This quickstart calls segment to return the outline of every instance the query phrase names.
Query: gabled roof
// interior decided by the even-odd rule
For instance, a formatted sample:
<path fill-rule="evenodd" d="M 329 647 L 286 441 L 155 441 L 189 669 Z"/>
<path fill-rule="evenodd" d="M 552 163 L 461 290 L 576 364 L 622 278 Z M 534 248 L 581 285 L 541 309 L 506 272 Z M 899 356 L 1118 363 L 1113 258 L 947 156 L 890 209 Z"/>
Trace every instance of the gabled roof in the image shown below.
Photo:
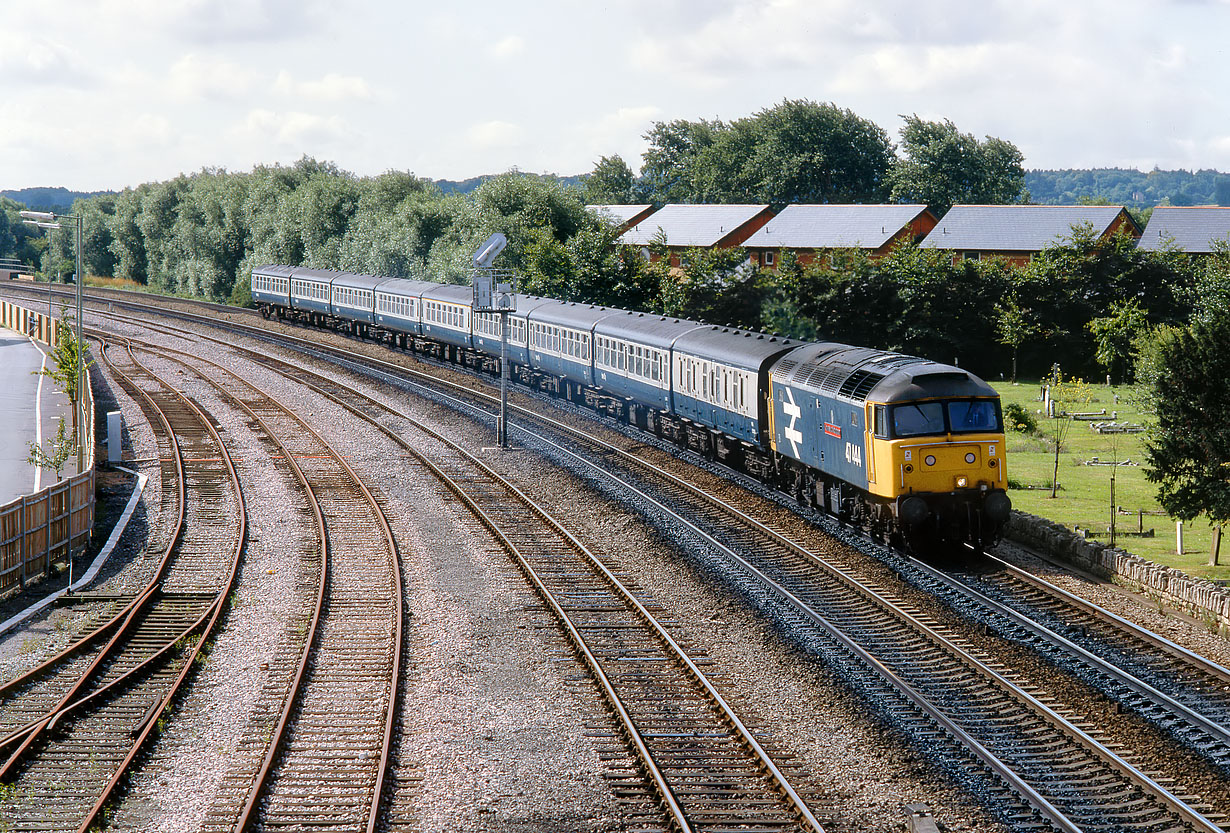
<path fill-rule="evenodd" d="M 667 245 L 674 247 L 708 247 L 714 245 L 767 210 L 768 205 L 725 205 L 679 204 L 665 206 L 625 232 L 619 239 L 619 243 L 631 245 L 647 245 L 655 240 L 661 230 L 665 235 Z"/>
<path fill-rule="evenodd" d="M 1120 206 L 966 205 L 956 205 L 949 210 L 920 245 L 925 248 L 978 251 L 1030 252 L 1042 250 L 1071 236 L 1073 225 L 1090 224 L 1098 236 L 1106 233 L 1125 209 Z"/>
<path fill-rule="evenodd" d="M 631 220 L 637 216 L 652 209 L 652 205 L 648 204 L 641 205 L 586 205 L 587 210 L 593 211 L 610 219 L 617 225 L 621 225 Z"/>
<path fill-rule="evenodd" d="M 1227 239 L 1230 235 L 1230 207 L 1181 207 L 1159 206 L 1154 208 L 1147 226 L 1139 242 L 1139 249 L 1154 250 L 1160 248 L 1164 239 L 1170 241 L 1183 251 L 1195 253 L 1211 253 L 1213 241 Z"/>
<path fill-rule="evenodd" d="M 927 209 L 926 205 L 917 204 L 851 205 L 788 205 L 766 225 L 749 237 L 743 245 L 747 247 L 822 248 L 846 248 L 851 247 L 879 249 Z"/>

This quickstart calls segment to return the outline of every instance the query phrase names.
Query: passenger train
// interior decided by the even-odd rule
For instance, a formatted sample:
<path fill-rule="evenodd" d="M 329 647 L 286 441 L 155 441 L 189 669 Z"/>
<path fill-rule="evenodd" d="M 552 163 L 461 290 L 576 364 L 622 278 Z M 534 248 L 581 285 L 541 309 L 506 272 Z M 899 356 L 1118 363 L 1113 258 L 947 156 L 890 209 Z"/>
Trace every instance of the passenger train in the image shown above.
<path fill-rule="evenodd" d="M 978 549 L 995 544 L 1010 513 L 1000 398 L 989 385 L 960 368 L 895 353 L 829 342 L 809 343 L 654 314 L 520 295 L 508 319 L 508 359 L 513 380 L 605 413 L 751 475 L 885 539 L 916 546 L 964 541 Z M 493 374 L 500 372 L 500 314 L 473 311 L 470 287 L 278 265 L 253 270 L 252 299 L 263 315 L 339 330 Z"/>

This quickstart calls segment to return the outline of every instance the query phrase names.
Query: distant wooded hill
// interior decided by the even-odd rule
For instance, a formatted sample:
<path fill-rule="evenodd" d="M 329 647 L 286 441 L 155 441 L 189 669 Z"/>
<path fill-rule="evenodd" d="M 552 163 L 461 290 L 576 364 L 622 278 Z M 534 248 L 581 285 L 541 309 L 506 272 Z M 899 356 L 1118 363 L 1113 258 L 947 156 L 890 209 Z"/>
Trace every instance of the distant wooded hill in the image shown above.
<path fill-rule="evenodd" d="M 1041 204 L 1070 205 L 1088 201 L 1142 208 L 1165 204 L 1179 206 L 1202 205 L 1230 205 L 1230 175 L 1214 170 L 1187 171 L 1183 170 L 1164 171 L 1155 169 L 1146 173 L 1135 169 L 1108 168 L 1104 169 L 1026 170 L 1026 186 L 1032 201 Z"/>
<path fill-rule="evenodd" d="M 84 198 L 117 193 L 113 191 L 99 191 L 91 192 L 71 191 L 63 187 L 34 187 L 14 190 L 0 190 L 0 195 L 9 198 L 32 210 L 49 211 L 64 213 L 70 211 L 73 201 L 79 198 Z M 459 181 L 441 179 L 434 182 L 443 194 L 468 194 L 486 181 L 496 178 L 496 174 L 473 177 Z M 557 180 L 567 186 L 580 186 L 584 179 L 583 175 L 559 177 L 553 174 L 541 175 L 545 179 Z"/>
<path fill-rule="evenodd" d="M 1132 169 L 1106 168 L 1093 169 L 1027 170 L 1025 177 L 1031 201 L 1039 204 L 1066 205 L 1094 202 L 1144 208 L 1162 204 L 1178 205 L 1230 205 L 1230 175 L 1214 170 L 1187 171 L 1183 170 L 1145 172 Z M 68 212 L 75 199 L 115 193 L 108 191 L 85 192 L 71 191 L 63 187 L 37 187 L 14 190 L 2 190 L 0 194 L 34 210 Z M 484 175 L 459 181 L 442 179 L 434 182 L 443 194 L 467 194 L 496 175 Z M 541 175 L 569 186 L 579 186 L 585 177 L 581 175 L 569 176 Z"/>
<path fill-rule="evenodd" d="M 71 208 L 73 201 L 79 198 L 86 198 L 114 193 L 110 191 L 101 191 L 89 192 L 71 191 L 63 187 L 35 187 L 26 189 L 0 191 L 0 195 L 9 198 L 31 210 L 67 213 Z"/>

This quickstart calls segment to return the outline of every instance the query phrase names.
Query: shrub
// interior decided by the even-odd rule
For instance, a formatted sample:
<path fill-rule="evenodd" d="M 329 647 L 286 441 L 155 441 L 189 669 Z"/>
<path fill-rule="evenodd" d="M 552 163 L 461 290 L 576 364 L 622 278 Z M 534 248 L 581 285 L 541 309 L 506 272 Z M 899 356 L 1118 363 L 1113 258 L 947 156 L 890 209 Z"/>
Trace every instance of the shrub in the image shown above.
<path fill-rule="evenodd" d="M 1018 403 L 1010 403 L 1004 410 L 1004 421 L 1007 428 L 1026 434 L 1037 433 L 1037 421 L 1034 415 Z"/>

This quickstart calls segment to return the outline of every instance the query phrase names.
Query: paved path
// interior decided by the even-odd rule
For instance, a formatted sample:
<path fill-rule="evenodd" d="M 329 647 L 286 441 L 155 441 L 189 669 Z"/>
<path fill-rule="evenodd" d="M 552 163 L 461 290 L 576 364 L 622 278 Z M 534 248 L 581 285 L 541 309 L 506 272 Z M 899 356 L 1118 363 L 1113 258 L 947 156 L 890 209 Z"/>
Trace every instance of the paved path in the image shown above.
<path fill-rule="evenodd" d="M 39 471 L 27 464 L 30 443 L 42 440 L 45 449 L 49 448 L 48 442 L 55 434 L 59 417 L 65 418 L 66 430 L 71 432 L 72 420 L 71 406 L 67 397 L 59 391 L 52 380 L 35 374 L 44 364 L 44 351 L 50 351 L 45 345 L 39 345 L 11 330 L 0 328 L 0 506 L 24 494 L 30 494 L 55 482 L 55 472 L 50 470 Z M 60 473 L 66 478 L 76 472 L 74 456 Z M 45 361 L 48 368 L 55 366 L 49 355 Z"/>

